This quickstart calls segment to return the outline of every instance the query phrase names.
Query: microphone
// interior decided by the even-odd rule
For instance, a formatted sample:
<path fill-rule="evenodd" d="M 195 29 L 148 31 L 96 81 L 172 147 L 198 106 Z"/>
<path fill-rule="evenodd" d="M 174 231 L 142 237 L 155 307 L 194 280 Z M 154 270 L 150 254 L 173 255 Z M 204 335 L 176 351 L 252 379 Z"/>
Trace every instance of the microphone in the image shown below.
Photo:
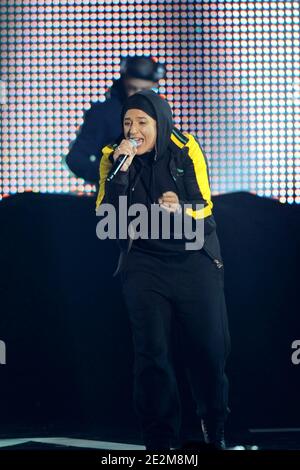
<path fill-rule="evenodd" d="M 123 165 L 128 158 L 129 156 L 129 154 L 121 154 L 116 161 L 116 166 L 111 173 L 106 179 L 106 181 L 110 182 L 116 175 L 120 170 Z M 132 144 L 133 148 L 136 148 L 137 146 L 137 142 L 133 139 L 129 139 L 130 143 Z"/>

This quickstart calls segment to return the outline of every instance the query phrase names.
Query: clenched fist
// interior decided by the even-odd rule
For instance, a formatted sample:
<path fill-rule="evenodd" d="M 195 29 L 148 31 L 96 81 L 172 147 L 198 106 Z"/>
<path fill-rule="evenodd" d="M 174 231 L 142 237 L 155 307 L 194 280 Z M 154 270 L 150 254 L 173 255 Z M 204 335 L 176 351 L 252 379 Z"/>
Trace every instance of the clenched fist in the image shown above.
<path fill-rule="evenodd" d="M 168 211 L 169 212 L 175 213 L 175 212 L 179 213 L 181 212 L 181 208 L 177 194 L 171 191 L 167 191 L 160 196 L 158 200 L 160 207 L 162 207 Z"/>

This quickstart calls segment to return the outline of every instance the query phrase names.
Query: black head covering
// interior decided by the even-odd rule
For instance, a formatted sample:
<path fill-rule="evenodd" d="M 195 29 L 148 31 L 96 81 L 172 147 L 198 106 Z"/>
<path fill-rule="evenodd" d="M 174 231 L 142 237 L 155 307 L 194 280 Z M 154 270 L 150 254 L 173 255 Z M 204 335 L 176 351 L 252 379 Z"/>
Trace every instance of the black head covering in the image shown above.
<path fill-rule="evenodd" d="M 143 79 L 144 80 L 149 80 L 155 82 L 165 77 L 166 70 L 164 64 L 156 62 L 152 57 L 148 56 L 131 56 L 121 59 L 121 66 L 120 68 L 121 76 Z"/>
<path fill-rule="evenodd" d="M 171 108 L 165 99 L 164 99 L 158 94 L 151 90 L 144 90 L 133 95 L 128 98 L 125 103 L 121 113 L 122 121 L 125 114 L 128 109 L 141 109 L 154 119 L 157 121 L 157 140 L 156 142 L 157 158 L 161 158 L 168 147 L 173 126 L 173 120 Z"/>
<path fill-rule="evenodd" d="M 138 93 L 137 93 L 128 98 L 123 107 L 121 115 L 122 120 L 122 122 L 126 113 L 129 109 L 139 109 L 143 111 L 155 120 L 156 120 L 156 113 L 154 108 L 152 104 L 149 100 Z"/>

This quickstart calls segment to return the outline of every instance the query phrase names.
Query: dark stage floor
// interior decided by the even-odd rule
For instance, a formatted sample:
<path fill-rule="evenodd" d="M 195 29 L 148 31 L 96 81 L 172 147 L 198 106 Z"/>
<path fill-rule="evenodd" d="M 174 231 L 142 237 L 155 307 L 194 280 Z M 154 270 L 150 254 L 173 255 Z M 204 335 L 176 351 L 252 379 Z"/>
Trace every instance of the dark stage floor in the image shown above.
<path fill-rule="evenodd" d="M 38 435 L 36 436 L 27 434 L 27 435 L 15 437 L 11 436 L 0 436 L 0 450 L 11 449 L 11 450 L 26 449 L 37 449 L 41 450 L 58 449 L 81 449 L 122 450 L 145 450 L 144 446 L 136 439 L 132 438 L 124 439 L 124 435 L 119 437 L 110 433 L 99 435 L 72 433 L 65 435 L 52 436 Z M 279 429 L 257 430 L 250 430 L 246 433 L 227 437 L 227 443 L 230 450 L 300 450 L 300 429 Z"/>

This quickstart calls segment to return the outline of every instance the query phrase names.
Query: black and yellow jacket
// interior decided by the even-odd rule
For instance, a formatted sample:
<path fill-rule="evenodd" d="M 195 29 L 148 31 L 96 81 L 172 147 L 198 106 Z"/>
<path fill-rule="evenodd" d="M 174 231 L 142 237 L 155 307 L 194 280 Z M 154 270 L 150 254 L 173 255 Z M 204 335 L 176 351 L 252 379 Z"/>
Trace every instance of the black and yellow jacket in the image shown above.
<path fill-rule="evenodd" d="M 158 199 L 165 191 L 173 191 L 178 195 L 181 206 L 185 211 L 185 215 L 197 219 L 204 219 L 204 230 L 205 240 L 203 248 L 215 263 L 218 268 L 222 268 L 222 262 L 219 244 L 216 232 L 216 224 L 212 212 L 212 205 L 207 160 L 197 140 L 190 134 L 181 132 L 173 126 L 171 111 L 167 102 L 151 91 L 144 91 L 140 93 L 151 101 L 157 116 L 157 138 L 155 150 L 146 154 L 134 158 L 127 172 L 120 172 L 108 183 L 106 179 L 114 165 L 112 154 L 122 137 L 114 144 L 103 147 L 100 165 L 100 183 L 96 206 L 96 210 L 103 203 L 112 203 L 118 210 L 119 196 L 126 195 L 128 199 L 128 204 L 141 203 L 149 208 L 150 204 L 158 203 Z M 130 249 L 148 250 L 174 254 L 183 250 L 186 240 L 135 240 L 129 239 L 125 241 L 120 240 L 121 255 L 117 272 Z M 196 210 L 196 204 L 203 204 L 203 209 Z M 185 208 L 183 204 L 190 204 L 192 208 Z"/>

